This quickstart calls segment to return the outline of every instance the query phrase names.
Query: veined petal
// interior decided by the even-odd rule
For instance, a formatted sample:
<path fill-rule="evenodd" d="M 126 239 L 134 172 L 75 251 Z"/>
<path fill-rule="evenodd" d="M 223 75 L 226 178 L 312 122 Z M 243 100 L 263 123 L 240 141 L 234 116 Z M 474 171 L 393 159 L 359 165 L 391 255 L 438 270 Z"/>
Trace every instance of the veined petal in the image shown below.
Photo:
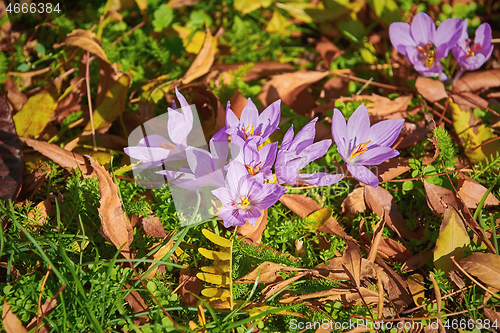
<path fill-rule="evenodd" d="M 240 121 L 234 113 L 229 107 L 226 111 L 226 126 L 231 127 L 238 127 Z"/>
<path fill-rule="evenodd" d="M 195 175 L 196 177 L 200 177 L 208 174 L 214 171 L 213 159 L 211 153 L 203 149 L 192 147 L 186 150 L 186 154 L 187 160 L 191 170 Z"/>
<path fill-rule="evenodd" d="M 223 204 L 225 206 L 230 206 L 231 203 L 233 203 L 233 197 L 232 199 L 229 192 L 226 187 L 222 187 L 211 191 L 213 195 L 217 197 Z"/>
<path fill-rule="evenodd" d="M 262 190 L 258 193 L 252 194 L 252 202 L 256 202 L 256 207 L 260 210 L 266 209 L 270 207 L 276 203 L 282 195 L 286 192 L 286 188 L 280 185 L 272 183 L 267 183 L 262 186 Z"/>
<path fill-rule="evenodd" d="M 313 174 L 299 174 L 298 176 L 298 180 L 300 180 L 309 184 L 319 186 L 329 186 L 334 184 L 338 182 L 343 179 L 344 175 L 340 174 L 332 174 L 320 172 L 317 172 Z"/>
<path fill-rule="evenodd" d="M 303 127 L 297 134 L 293 140 L 291 145 L 288 149 L 298 154 L 307 147 L 311 145 L 314 141 L 315 134 L 316 130 L 315 128 L 318 118 L 316 117 Z"/>
<path fill-rule="evenodd" d="M 192 122 L 190 127 L 188 122 L 187 123 L 183 114 L 179 112 L 171 109 L 168 113 L 168 125 L 167 123 L 169 137 L 175 144 L 180 145 L 187 145 L 187 137 L 190 132 L 192 128 Z"/>
<path fill-rule="evenodd" d="M 243 220 L 248 221 L 253 227 L 254 225 L 257 220 L 261 215 L 261 214 L 260 210 L 256 207 L 251 207 L 250 209 L 246 210 L 244 210 L 240 209 L 238 213 L 239 213 L 240 219 Z"/>
<path fill-rule="evenodd" d="M 293 125 L 291 125 L 291 126 L 285 134 L 280 147 L 280 150 L 288 150 L 290 147 L 292 143 L 294 135 Z"/>
<path fill-rule="evenodd" d="M 406 23 L 400 22 L 395 22 L 390 25 L 389 30 L 390 39 L 393 46 L 402 54 L 406 56 L 406 47 L 411 47 L 416 49 L 417 45 L 413 39 L 410 32 L 410 25 Z"/>
<path fill-rule="evenodd" d="M 346 134 L 347 132 L 347 138 L 348 150 L 353 148 L 362 143 L 367 141 L 366 138 L 368 137 L 370 128 L 370 121 L 368 112 L 366 106 L 362 103 L 355 111 L 349 119 L 347 125 Z"/>
<path fill-rule="evenodd" d="M 450 18 L 441 23 L 437 29 L 434 39 L 434 43 L 436 47 L 436 61 L 439 61 L 443 58 L 447 56 L 450 49 L 456 45 L 458 41 L 461 37 L 463 33 L 463 20 L 456 18 Z"/>
<path fill-rule="evenodd" d="M 245 224 L 246 223 L 246 219 L 242 218 L 239 213 L 239 209 L 234 209 L 230 207 L 223 206 L 220 211 L 220 215 L 223 220 L 224 224 L 225 227 L 228 228 L 232 226 L 240 226 Z"/>
<path fill-rule="evenodd" d="M 424 46 L 428 43 L 434 43 L 434 35 L 436 31 L 435 23 L 430 17 L 430 16 L 423 12 L 419 12 L 421 13 L 416 14 L 412 22 L 410 30 L 412 37 L 416 44 L 420 46 Z"/>
<path fill-rule="evenodd" d="M 334 109 L 334 114 L 332 120 L 332 125 L 331 129 L 332 135 L 336 145 L 337 145 L 337 149 L 343 160 L 348 156 L 347 149 L 348 148 L 346 144 L 347 136 L 347 126 L 346 121 L 342 113 L 338 109 Z"/>
<path fill-rule="evenodd" d="M 462 68 L 469 71 L 473 71 L 478 69 L 485 63 L 487 59 L 483 54 L 479 53 L 475 55 L 467 58 L 465 56 L 459 60 L 457 58 L 457 60 Z"/>
<path fill-rule="evenodd" d="M 263 135 L 269 135 L 278 127 L 281 113 L 280 109 L 281 101 L 279 98 L 278 100 L 269 105 L 259 116 L 259 123 L 264 124 L 265 130 Z M 271 131 L 271 133 L 265 133 L 269 131 Z"/>
<path fill-rule="evenodd" d="M 229 192 L 239 193 L 240 185 L 243 179 L 250 178 L 247 171 L 243 164 L 237 161 L 233 161 L 230 165 L 227 172 L 226 177 L 226 187 L 231 191 Z"/>
<path fill-rule="evenodd" d="M 370 128 L 370 133 L 368 139 L 372 142 L 366 147 L 369 149 L 373 146 L 382 146 L 389 147 L 395 142 L 399 135 L 405 121 L 404 119 L 391 119 L 378 122 Z"/>
<path fill-rule="evenodd" d="M 262 147 L 259 151 L 260 159 L 262 161 L 262 165 L 261 168 L 273 167 L 272 166 L 275 161 L 277 153 L 277 149 L 278 143 L 276 142 L 272 142 L 274 143 L 267 144 Z"/>
<path fill-rule="evenodd" d="M 154 147 L 143 147 L 134 146 L 130 147 L 125 147 L 124 151 L 127 155 L 133 158 L 144 162 L 161 161 L 167 159 L 172 152 L 167 149 L 159 147 L 158 148 Z"/>
<path fill-rule="evenodd" d="M 175 89 L 176 96 L 178 99 L 180 103 L 183 115 L 184 115 L 186 126 L 190 128 L 189 132 L 190 131 L 192 127 L 193 123 L 193 115 L 191 107 L 183 95 L 178 91 L 177 86 Z"/>
<path fill-rule="evenodd" d="M 331 145 L 332 141 L 332 140 L 328 139 L 327 140 L 323 140 L 310 145 L 306 148 L 300 153 L 300 157 L 301 155 L 307 163 L 307 164 L 325 155 Z"/>
<path fill-rule="evenodd" d="M 160 135 L 154 134 L 145 137 L 140 140 L 137 144 L 137 146 L 142 147 L 159 147 L 163 143 L 171 143 L 167 139 Z"/>
<path fill-rule="evenodd" d="M 367 150 L 367 151 L 352 159 L 352 163 L 356 165 L 378 165 L 387 160 L 391 158 L 395 157 L 399 155 L 398 151 L 389 147 L 378 147 Z"/>
<path fill-rule="evenodd" d="M 252 126 L 256 127 L 258 122 L 259 113 L 257 108 L 250 98 L 248 98 L 247 103 L 243 110 L 242 111 L 240 119 L 240 123 L 245 127 Z"/>
<path fill-rule="evenodd" d="M 378 177 L 374 174 L 367 168 L 366 167 L 361 165 L 357 166 L 347 163 L 347 167 L 352 176 L 356 179 L 375 188 L 378 186 L 379 182 Z"/>
<path fill-rule="evenodd" d="M 492 31 L 491 26 L 487 23 L 485 22 L 480 25 L 477 29 L 475 33 L 475 38 L 474 43 L 478 44 L 482 46 L 481 50 L 477 51 L 482 53 L 486 56 L 487 54 L 490 50 L 492 38 Z"/>

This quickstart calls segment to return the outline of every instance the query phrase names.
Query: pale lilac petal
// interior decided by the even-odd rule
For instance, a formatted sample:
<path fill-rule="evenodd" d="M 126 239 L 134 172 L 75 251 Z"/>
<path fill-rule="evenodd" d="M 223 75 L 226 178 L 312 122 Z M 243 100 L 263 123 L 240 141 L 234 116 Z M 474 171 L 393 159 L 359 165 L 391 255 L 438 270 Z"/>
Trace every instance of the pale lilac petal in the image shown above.
<path fill-rule="evenodd" d="M 367 139 L 371 141 L 367 148 L 374 146 L 384 146 L 389 147 L 395 142 L 399 135 L 405 121 L 404 119 L 394 119 L 381 121 L 374 125 L 370 129 L 370 133 Z"/>
<path fill-rule="evenodd" d="M 233 192 L 238 193 L 239 191 L 240 180 L 242 180 L 242 178 L 249 178 L 248 173 L 244 165 L 236 161 L 232 162 L 230 166 L 226 175 L 226 184 L 228 189 Z"/>
<path fill-rule="evenodd" d="M 242 218 L 239 213 L 237 209 L 233 209 L 225 206 L 223 206 L 220 211 L 220 215 L 223 220 L 224 224 L 225 227 L 228 228 L 232 226 L 240 226 L 245 224 L 246 223 L 246 219 Z"/>
<path fill-rule="evenodd" d="M 415 66 L 419 65 L 423 66 L 424 62 L 425 62 L 423 58 L 423 53 L 418 50 L 419 49 L 413 48 L 407 48 L 407 57 L 410 62 Z"/>
<path fill-rule="evenodd" d="M 164 148 L 146 147 L 141 147 L 133 146 L 124 148 L 124 152 L 129 156 L 137 160 L 140 160 L 144 162 L 159 161 L 167 159 L 171 155 L 172 151 Z"/>
<path fill-rule="evenodd" d="M 436 29 L 434 21 L 426 13 L 420 12 L 414 18 L 411 25 L 410 32 L 411 30 L 411 35 L 413 39 L 417 45 L 424 46 L 428 43 L 432 43 L 434 40 L 434 36 Z"/>
<path fill-rule="evenodd" d="M 183 95 L 178 91 L 177 87 L 176 86 L 175 91 L 176 95 L 180 103 L 183 115 L 184 115 L 186 125 L 189 127 L 189 131 L 191 130 L 193 123 L 193 116 L 191 107 Z"/>
<path fill-rule="evenodd" d="M 264 169 L 268 167 L 270 168 L 274 164 L 276 157 L 277 153 L 277 149 L 278 143 L 276 142 L 272 142 L 274 143 L 267 144 L 260 148 L 259 152 L 260 158 L 262 162 L 261 167 L 261 169 Z"/>
<path fill-rule="evenodd" d="M 364 140 L 369 136 L 370 122 L 369 115 L 366 106 L 362 103 L 355 111 L 349 119 L 347 125 L 346 134 L 347 132 L 347 142 L 349 146 L 348 148 L 352 149 L 359 144 L 366 142 L 368 140 Z"/>
<path fill-rule="evenodd" d="M 297 134 L 293 140 L 291 146 L 287 149 L 298 154 L 303 151 L 306 147 L 310 146 L 314 141 L 315 134 L 316 130 L 315 128 L 318 118 L 316 117 L 303 127 Z"/>
<path fill-rule="evenodd" d="M 293 125 L 291 125 L 291 126 L 287 132 L 285 134 L 280 147 L 280 150 L 288 150 L 293 140 L 294 134 Z"/>
<path fill-rule="evenodd" d="M 309 184 L 319 186 L 329 186 L 334 184 L 338 182 L 343 179 L 344 175 L 340 174 L 332 174 L 320 172 L 317 172 L 313 174 L 298 174 L 298 180 L 300 180 Z"/>
<path fill-rule="evenodd" d="M 467 19 L 463 21 L 463 22 L 461 30 L 461 34 L 457 42 L 455 47 L 453 49 L 458 47 L 459 48 L 463 50 L 465 54 L 465 52 L 467 48 L 468 32 L 468 21 Z"/>
<path fill-rule="evenodd" d="M 319 158 L 324 156 L 327 152 L 330 146 L 331 146 L 332 140 L 328 139 L 327 139 L 313 144 L 304 149 L 300 154 L 307 162 L 307 164 Z"/>
<path fill-rule="evenodd" d="M 186 150 L 186 155 L 189 166 L 191 170 L 195 175 L 195 176 L 200 177 L 208 174 L 214 171 L 213 159 L 210 153 L 204 149 L 196 148 L 191 148 Z"/>
<path fill-rule="evenodd" d="M 304 166 L 303 159 L 290 152 L 286 151 L 279 151 L 275 165 L 275 172 L 278 183 L 283 184 L 287 183 L 290 184 L 295 184 L 299 170 Z"/>
<path fill-rule="evenodd" d="M 211 191 L 213 195 L 217 197 L 223 204 L 225 206 L 230 206 L 233 201 L 227 188 L 223 187 L 216 189 Z"/>
<path fill-rule="evenodd" d="M 483 54 L 479 53 L 468 58 L 464 57 L 460 59 L 461 61 L 459 62 L 461 67 L 464 69 L 469 71 L 473 71 L 478 69 L 485 63 L 487 59 Z"/>
<path fill-rule="evenodd" d="M 225 166 L 229 153 L 229 143 L 226 136 L 219 139 L 219 140 L 212 138 L 209 143 L 210 145 L 210 151 L 213 157 L 214 161 L 214 169 L 221 169 Z"/>
<path fill-rule="evenodd" d="M 258 119 L 259 115 L 258 110 L 254 103 L 252 102 L 250 98 L 248 98 L 247 103 L 243 110 L 242 111 L 240 119 L 240 123 L 244 125 L 244 127 L 253 126 L 257 126 Z"/>
<path fill-rule="evenodd" d="M 349 154 L 347 151 L 348 148 L 346 143 L 347 135 L 347 126 L 345 118 L 341 112 L 337 109 L 334 109 L 334 114 L 332 120 L 332 125 L 331 130 L 334 141 L 337 146 L 337 150 L 341 156 L 344 161 Z"/>
<path fill-rule="evenodd" d="M 163 143 L 169 143 L 169 140 L 160 135 L 154 134 L 145 137 L 140 140 L 137 144 L 137 146 L 148 147 L 159 147 Z"/>
<path fill-rule="evenodd" d="M 279 98 L 278 100 L 269 105 L 259 116 L 259 123 L 264 124 L 265 130 L 263 134 L 264 138 L 268 136 L 277 129 L 279 124 L 281 112 L 280 109 L 281 101 Z"/>
<path fill-rule="evenodd" d="M 379 182 L 378 177 L 367 168 L 363 166 L 355 166 L 351 164 L 347 163 L 347 167 L 352 176 L 356 179 L 375 188 L 378 186 Z"/>
<path fill-rule="evenodd" d="M 492 36 L 492 31 L 491 26 L 487 23 L 482 23 L 477 29 L 475 33 L 475 38 L 474 43 L 478 44 L 482 46 L 482 48 L 479 52 L 483 53 L 486 56 L 489 51 L 491 46 Z M 487 50 L 488 51 L 483 51 L 483 50 Z M 485 57 L 488 58 L 490 57 Z"/>
<path fill-rule="evenodd" d="M 238 127 L 240 121 L 231 109 L 227 109 L 226 112 L 226 126 L 230 127 L 234 127 L 234 128 Z"/>
<path fill-rule="evenodd" d="M 240 215 L 239 219 L 244 220 L 248 222 L 253 226 L 254 226 L 256 221 L 261 215 L 261 211 L 256 207 L 251 207 L 250 209 L 246 210 L 240 209 L 238 213 Z"/>
<path fill-rule="evenodd" d="M 169 137 L 175 144 L 180 145 L 187 145 L 187 137 L 192 128 L 192 122 L 190 127 L 188 123 L 187 123 L 183 114 L 171 109 L 168 113 L 168 125 L 167 123 Z"/>
<path fill-rule="evenodd" d="M 276 203 L 286 191 L 286 188 L 280 185 L 272 183 L 267 183 L 263 185 L 262 190 L 254 195 L 252 195 L 252 203 L 255 202 L 257 208 L 261 210 L 266 209 L 270 207 Z"/>
<path fill-rule="evenodd" d="M 450 18 L 441 23 L 437 29 L 434 39 L 434 44 L 436 47 L 436 61 L 439 61 L 443 58 L 447 56 L 450 49 L 455 46 L 462 35 L 463 31 L 463 20 L 456 18 Z"/>
<path fill-rule="evenodd" d="M 395 157 L 399 155 L 398 151 L 389 147 L 375 147 L 377 148 L 372 148 L 361 154 L 352 159 L 352 164 L 359 165 L 378 165 L 387 160 L 391 158 Z"/>
<path fill-rule="evenodd" d="M 406 47 L 411 47 L 416 49 L 417 45 L 413 39 L 410 32 L 410 25 L 406 23 L 400 22 L 395 22 L 390 25 L 389 30 L 390 39 L 393 46 L 402 54 L 406 56 Z"/>

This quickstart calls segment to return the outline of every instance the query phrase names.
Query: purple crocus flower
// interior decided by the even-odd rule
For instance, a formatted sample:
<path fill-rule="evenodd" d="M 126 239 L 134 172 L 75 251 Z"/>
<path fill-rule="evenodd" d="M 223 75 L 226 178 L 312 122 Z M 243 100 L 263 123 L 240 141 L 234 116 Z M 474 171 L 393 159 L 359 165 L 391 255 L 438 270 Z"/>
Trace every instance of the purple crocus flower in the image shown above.
<path fill-rule="evenodd" d="M 261 215 L 261 211 L 270 207 L 276 203 L 286 190 L 284 187 L 274 183 L 265 183 L 262 174 L 250 177 L 244 165 L 238 162 L 235 162 L 230 165 L 225 182 L 225 186 L 212 191 L 213 194 L 222 202 L 223 206 L 220 211 L 220 215 L 223 220 L 225 227 L 244 225 L 247 221 L 253 225 Z"/>
<path fill-rule="evenodd" d="M 462 71 L 466 70 L 471 71 L 479 69 L 490 57 L 493 51 L 494 47 L 491 42 L 492 40 L 492 31 L 490 26 L 488 23 L 484 23 L 479 26 L 476 31 L 474 41 L 470 40 L 468 34 L 468 22 L 465 20 L 462 27 L 462 32 L 457 44 L 452 50 L 454 56 L 459 64 Z"/>
<path fill-rule="evenodd" d="M 331 145 L 332 140 L 323 140 L 314 144 L 316 117 L 301 129 L 294 138 L 293 124 L 284 137 L 277 156 L 275 167 L 277 182 L 281 184 L 295 184 L 299 180 L 313 185 L 322 186 L 326 186 L 334 184 L 342 179 L 344 175 L 336 174 L 335 175 L 319 172 L 312 174 L 303 174 L 298 172 L 305 167 L 311 162 L 325 155 Z"/>
<path fill-rule="evenodd" d="M 275 142 L 267 144 L 258 149 L 258 138 L 250 138 L 245 141 L 238 136 L 233 136 L 231 139 L 231 150 L 233 159 L 231 163 L 236 162 L 243 164 L 247 170 L 250 176 L 254 176 L 258 174 L 263 174 L 264 178 L 269 180 L 273 180 L 272 167 L 276 159 L 278 142 Z M 232 164 L 228 164 L 228 166 Z"/>
<path fill-rule="evenodd" d="M 280 106 L 281 100 L 277 100 L 267 107 L 260 115 L 254 103 L 249 98 L 245 107 L 242 111 L 241 115 L 239 119 L 230 108 L 230 103 L 228 102 L 226 110 L 226 126 L 214 135 L 218 137 L 222 135 L 238 136 L 244 140 L 252 138 L 258 138 L 258 144 L 263 143 L 278 127 L 280 119 Z"/>
<path fill-rule="evenodd" d="M 229 148 L 228 141 L 216 141 L 212 139 L 210 142 L 210 152 L 204 149 L 189 147 L 185 150 L 186 157 L 189 168 L 180 168 L 180 171 L 162 170 L 155 173 L 165 175 L 170 183 L 187 190 L 192 191 L 206 187 L 210 187 L 214 189 L 224 186 L 224 168 L 228 155 Z"/>
<path fill-rule="evenodd" d="M 398 51 L 407 57 L 409 61 L 413 64 L 416 71 L 425 76 L 432 77 L 438 76 L 442 72 L 443 68 L 439 61 L 448 55 L 450 49 L 455 46 L 462 32 L 462 20 L 457 18 L 455 19 L 448 19 L 441 23 L 437 29 L 432 19 L 425 13 L 421 12 L 416 15 L 413 20 L 411 25 L 401 22 L 391 23 L 389 30 L 391 42 Z"/>
<path fill-rule="evenodd" d="M 337 109 L 334 110 L 334 115 L 332 121 L 332 135 L 337 146 L 338 151 L 341 157 L 346 163 L 348 169 L 353 177 L 375 188 L 377 187 L 379 182 L 378 177 L 363 165 L 378 165 L 386 160 L 399 155 L 398 151 L 390 147 L 398 137 L 404 123 L 404 119 L 394 119 L 382 121 L 370 127 L 370 120 L 366 106 L 362 104 L 356 110 L 349 119 L 347 124 L 342 113 Z"/>
<path fill-rule="evenodd" d="M 179 159 L 184 159 L 185 157 L 183 153 L 187 147 L 187 138 L 193 126 L 193 114 L 190 106 L 182 94 L 175 88 L 176 95 L 181 105 L 181 112 L 168 107 L 168 122 L 167 127 L 170 140 L 160 135 L 156 134 L 149 135 L 141 139 L 136 146 L 125 147 L 124 152 L 131 157 L 142 162 L 137 168 L 146 169 L 155 168 L 161 166 L 166 160 Z"/>

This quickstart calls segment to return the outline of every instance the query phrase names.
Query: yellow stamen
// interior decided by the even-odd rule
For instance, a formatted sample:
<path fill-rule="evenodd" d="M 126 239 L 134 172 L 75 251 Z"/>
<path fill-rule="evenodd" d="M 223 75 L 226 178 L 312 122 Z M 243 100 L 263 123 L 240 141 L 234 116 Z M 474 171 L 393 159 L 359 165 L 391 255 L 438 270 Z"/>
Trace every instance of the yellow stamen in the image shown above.
<path fill-rule="evenodd" d="M 249 199 L 250 198 L 247 197 L 243 198 L 240 204 L 241 208 L 244 208 L 250 205 Z"/>
<path fill-rule="evenodd" d="M 350 158 L 351 159 L 367 151 L 368 150 L 366 147 L 371 141 L 370 139 L 370 141 L 357 145 L 351 153 Z"/>
<path fill-rule="evenodd" d="M 263 162 L 260 162 L 256 164 L 255 167 L 253 167 L 250 165 L 245 165 L 245 167 L 247 170 L 250 176 L 253 176 L 259 172 L 259 165 Z"/>

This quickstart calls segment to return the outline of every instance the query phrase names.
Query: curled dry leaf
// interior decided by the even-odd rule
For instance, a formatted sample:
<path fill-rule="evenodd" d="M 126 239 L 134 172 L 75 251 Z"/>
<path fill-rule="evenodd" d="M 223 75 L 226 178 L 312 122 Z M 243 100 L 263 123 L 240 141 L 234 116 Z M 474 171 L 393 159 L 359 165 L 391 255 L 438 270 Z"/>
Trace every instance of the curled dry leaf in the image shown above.
<path fill-rule="evenodd" d="M 275 61 L 260 61 L 258 62 L 254 62 L 252 67 L 245 77 L 244 76 L 243 81 L 247 82 L 272 75 L 280 74 L 286 72 L 291 72 L 295 70 L 292 65 L 288 63 L 282 63 Z M 241 66 L 248 64 L 249 63 L 244 62 L 229 64 L 222 63 L 218 62 L 210 68 L 210 73 L 218 73 L 227 74 L 228 70 L 233 72 Z"/>
<path fill-rule="evenodd" d="M 376 264 L 375 267 L 378 275 L 381 279 L 384 287 L 388 295 L 388 299 L 392 302 L 397 313 L 399 313 L 405 309 L 411 303 L 412 299 L 411 295 L 408 289 L 408 286 L 405 280 L 398 274 L 388 265 L 378 257 L 376 259 L 377 266 Z"/>
<path fill-rule="evenodd" d="M 483 197 L 486 193 L 487 189 L 476 181 L 472 179 L 459 179 L 457 187 L 459 196 L 464 202 L 467 207 L 468 208 L 472 209 L 476 208 Z M 486 198 L 483 206 L 496 206 L 500 204 L 500 201 L 490 192 Z"/>
<path fill-rule="evenodd" d="M 459 261 L 459 265 L 468 273 L 478 278 L 488 286 L 498 289 L 500 289 L 500 255 L 489 253 L 484 253 L 476 252 L 464 259 Z"/>
<path fill-rule="evenodd" d="M 457 208 L 458 206 L 455 195 L 452 191 L 440 186 L 423 181 L 424 188 L 426 193 L 426 197 L 427 203 L 429 207 L 432 211 L 435 214 L 443 216 L 449 204 Z"/>
<path fill-rule="evenodd" d="M 341 205 L 342 209 L 342 213 L 349 217 L 355 217 L 358 213 L 362 213 L 366 211 L 366 206 L 364 198 L 364 187 L 358 187 L 347 196 L 344 200 Z"/>
<path fill-rule="evenodd" d="M 360 286 L 361 272 L 361 255 L 360 248 L 352 242 L 346 241 L 347 245 L 345 249 L 342 257 L 343 261 L 342 265 L 352 281 L 357 288 L 361 287 Z"/>
<path fill-rule="evenodd" d="M 432 103 L 436 102 L 442 99 L 447 98 L 448 95 L 442 82 L 438 80 L 434 80 L 430 78 L 422 76 L 419 76 L 415 82 L 415 86 L 419 94 L 420 94 L 428 101 Z"/>
<path fill-rule="evenodd" d="M 64 168 L 71 168 L 80 169 L 86 178 L 91 177 L 94 175 L 93 169 L 88 161 L 84 157 L 80 155 L 66 150 L 56 145 L 47 142 L 41 141 L 25 138 L 20 138 L 20 140 L 40 153 L 45 156 L 49 158 L 59 165 Z"/>
<path fill-rule="evenodd" d="M 330 64 L 344 53 L 344 51 L 342 50 L 334 44 L 327 38 L 323 35 L 320 40 L 317 43 L 315 48 L 320 54 L 324 62 L 327 69 L 330 69 Z"/>
<path fill-rule="evenodd" d="M 195 274 L 191 274 L 189 267 L 187 267 L 180 270 L 179 282 L 182 286 L 179 291 L 181 297 L 181 301 L 186 305 L 193 306 L 197 303 L 198 299 L 195 295 L 200 295 L 201 289 L 201 281 Z"/>
<path fill-rule="evenodd" d="M 12 77 L 10 75 L 5 83 L 5 89 L 7 92 L 7 97 L 12 104 L 15 110 L 18 111 L 22 109 L 23 105 L 27 102 L 28 98 L 27 99 L 26 95 L 19 91 L 18 87 L 17 86 Z"/>
<path fill-rule="evenodd" d="M 149 311 L 149 309 L 139 292 L 138 292 L 131 287 L 130 284 L 125 284 L 127 285 L 123 286 L 123 290 L 130 290 L 132 291 L 126 295 L 128 296 L 125 296 L 125 300 L 130 306 L 134 311 L 134 313 L 150 312 Z M 140 322 L 145 323 L 149 322 L 149 316 L 147 315 L 142 315 L 138 318 Z"/>
<path fill-rule="evenodd" d="M 500 69 L 495 69 L 493 70 L 468 72 L 461 77 L 454 86 L 452 90 L 461 91 L 469 91 L 474 92 L 483 89 L 492 88 L 500 86 Z"/>
<path fill-rule="evenodd" d="M 134 234 L 130 222 L 127 218 L 122 208 L 121 200 L 118 194 L 118 189 L 112 178 L 107 170 L 90 157 L 90 163 L 96 174 L 99 181 L 99 191 L 101 196 L 99 209 L 98 209 L 101 220 L 101 224 L 103 232 L 122 254 L 127 258 L 131 257 L 129 252 L 131 243 L 132 243 Z"/>
<path fill-rule="evenodd" d="M 322 79 L 330 74 L 329 72 L 305 71 L 297 71 L 299 72 L 287 73 L 273 76 L 270 80 L 263 85 L 261 92 L 257 97 L 264 105 L 269 105 L 278 99 L 282 100 L 283 104 L 290 106 L 298 99 L 298 95 L 306 88 L 312 84 Z"/>
<path fill-rule="evenodd" d="M 383 255 L 387 257 L 390 261 L 395 262 L 403 262 L 407 260 L 412 257 L 411 252 L 403 245 L 399 243 L 395 240 L 387 237 L 382 237 L 378 248 L 378 252 Z"/>
<path fill-rule="evenodd" d="M 237 226 L 237 232 L 243 236 L 250 239 L 256 243 L 260 243 L 262 236 L 263 232 L 267 225 L 268 211 L 266 209 L 261 211 L 261 216 L 256 220 L 254 227 L 248 222 L 241 226 Z"/>
<path fill-rule="evenodd" d="M 5 97 L 0 95 L 0 199 L 4 200 L 15 199 L 18 193 L 21 182 L 23 165 L 20 144 L 16 132 L 16 128 L 13 120 L 12 111 Z"/>
<path fill-rule="evenodd" d="M 486 308 L 484 308 L 484 313 L 487 318 L 492 322 L 496 322 L 499 323 L 500 321 L 500 312 L 497 312 L 492 309 Z"/>
<path fill-rule="evenodd" d="M 433 257 L 433 255 L 432 251 L 424 251 L 416 254 L 407 260 L 401 267 L 401 271 L 406 272 L 414 271 L 421 268 L 422 267 Z"/>
<path fill-rule="evenodd" d="M 112 124 L 123 112 L 125 107 L 125 103 L 128 96 L 127 92 L 131 82 L 131 77 L 117 68 L 116 64 L 111 64 L 102 60 L 99 62 L 100 66 L 100 70 L 98 91 L 96 103 L 96 108 L 93 113 L 94 129 L 103 132 L 107 131 Z M 89 122 L 84 129 L 86 131 L 90 131 L 93 125 Z"/>
<path fill-rule="evenodd" d="M 386 224 L 401 237 L 408 239 L 416 238 L 415 232 L 411 231 L 406 225 L 402 215 L 398 210 L 397 205 L 392 195 L 386 190 L 380 186 L 374 189 L 370 186 L 365 186 L 365 201 L 368 207 L 380 217 L 384 219 Z"/>
<path fill-rule="evenodd" d="M 95 34 L 90 31 L 81 29 L 77 29 L 72 32 L 68 34 L 64 44 L 79 47 L 91 53 L 108 62 L 106 55 L 100 44 L 99 40 L 96 38 Z"/>
<path fill-rule="evenodd" d="M 470 246 L 470 239 L 465 227 L 463 220 L 456 208 L 451 205 L 449 205 L 444 214 L 443 221 L 440 227 L 439 234 L 434 251 L 434 264 L 435 268 L 440 269 L 446 273 L 453 269 L 453 264 L 451 260 L 451 256 L 455 257 L 458 262 L 461 259 L 465 256 L 465 250 Z"/>
<path fill-rule="evenodd" d="M 208 73 L 215 59 L 216 46 L 214 44 L 212 35 L 208 27 L 206 30 L 205 39 L 201 50 L 198 54 L 183 78 L 182 83 L 187 84 L 204 75 Z"/>
<path fill-rule="evenodd" d="M 57 304 L 57 299 L 47 299 L 41 307 L 41 314 L 36 316 L 28 323 L 27 328 L 30 331 L 36 327 L 37 322 L 39 319 L 43 319 L 44 316 L 48 316 L 55 308 Z M 38 330 L 39 333 L 47 333 L 50 331 L 48 325 L 48 324 L 43 327 L 43 328 Z"/>
<path fill-rule="evenodd" d="M 17 315 L 12 312 L 9 305 L 5 299 L 4 301 L 2 315 L 2 320 L 4 328 L 7 333 L 26 333 L 28 332 L 26 328 L 22 325 Z"/>
<path fill-rule="evenodd" d="M 409 165 L 409 158 L 396 157 L 384 162 L 378 166 L 377 171 L 382 182 L 386 182 L 395 178 L 403 174 L 411 169 Z"/>
<path fill-rule="evenodd" d="M 386 116 L 398 112 L 405 112 L 407 109 L 412 97 L 411 95 L 405 96 L 400 96 L 393 100 L 376 94 L 370 95 L 358 95 L 350 97 L 340 97 L 339 100 L 346 102 L 357 101 L 365 103 L 369 113 L 373 116 Z"/>
<path fill-rule="evenodd" d="M 164 238 L 168 237 L 163 226 L 161 222 L 157 217 L 153 216 L 149 217 L 151 218 L 139 217 L 139 222 L 142 226 L 145 232 L 148 236 L 159 238 Z"/>
<path fill-rule="evenodd" d="M 257 266 L 253 271 L 238 279 L 233 282 L 238 283 L 254 283 L 258 276 L 259 279 L 259 283 L 272 283 L 276 281 L 279 277 L 278 272 L 283 271 L 283 272 L 298 271 L 303 271 L 304 269 L 286 266 L 267 261 Z"/>

